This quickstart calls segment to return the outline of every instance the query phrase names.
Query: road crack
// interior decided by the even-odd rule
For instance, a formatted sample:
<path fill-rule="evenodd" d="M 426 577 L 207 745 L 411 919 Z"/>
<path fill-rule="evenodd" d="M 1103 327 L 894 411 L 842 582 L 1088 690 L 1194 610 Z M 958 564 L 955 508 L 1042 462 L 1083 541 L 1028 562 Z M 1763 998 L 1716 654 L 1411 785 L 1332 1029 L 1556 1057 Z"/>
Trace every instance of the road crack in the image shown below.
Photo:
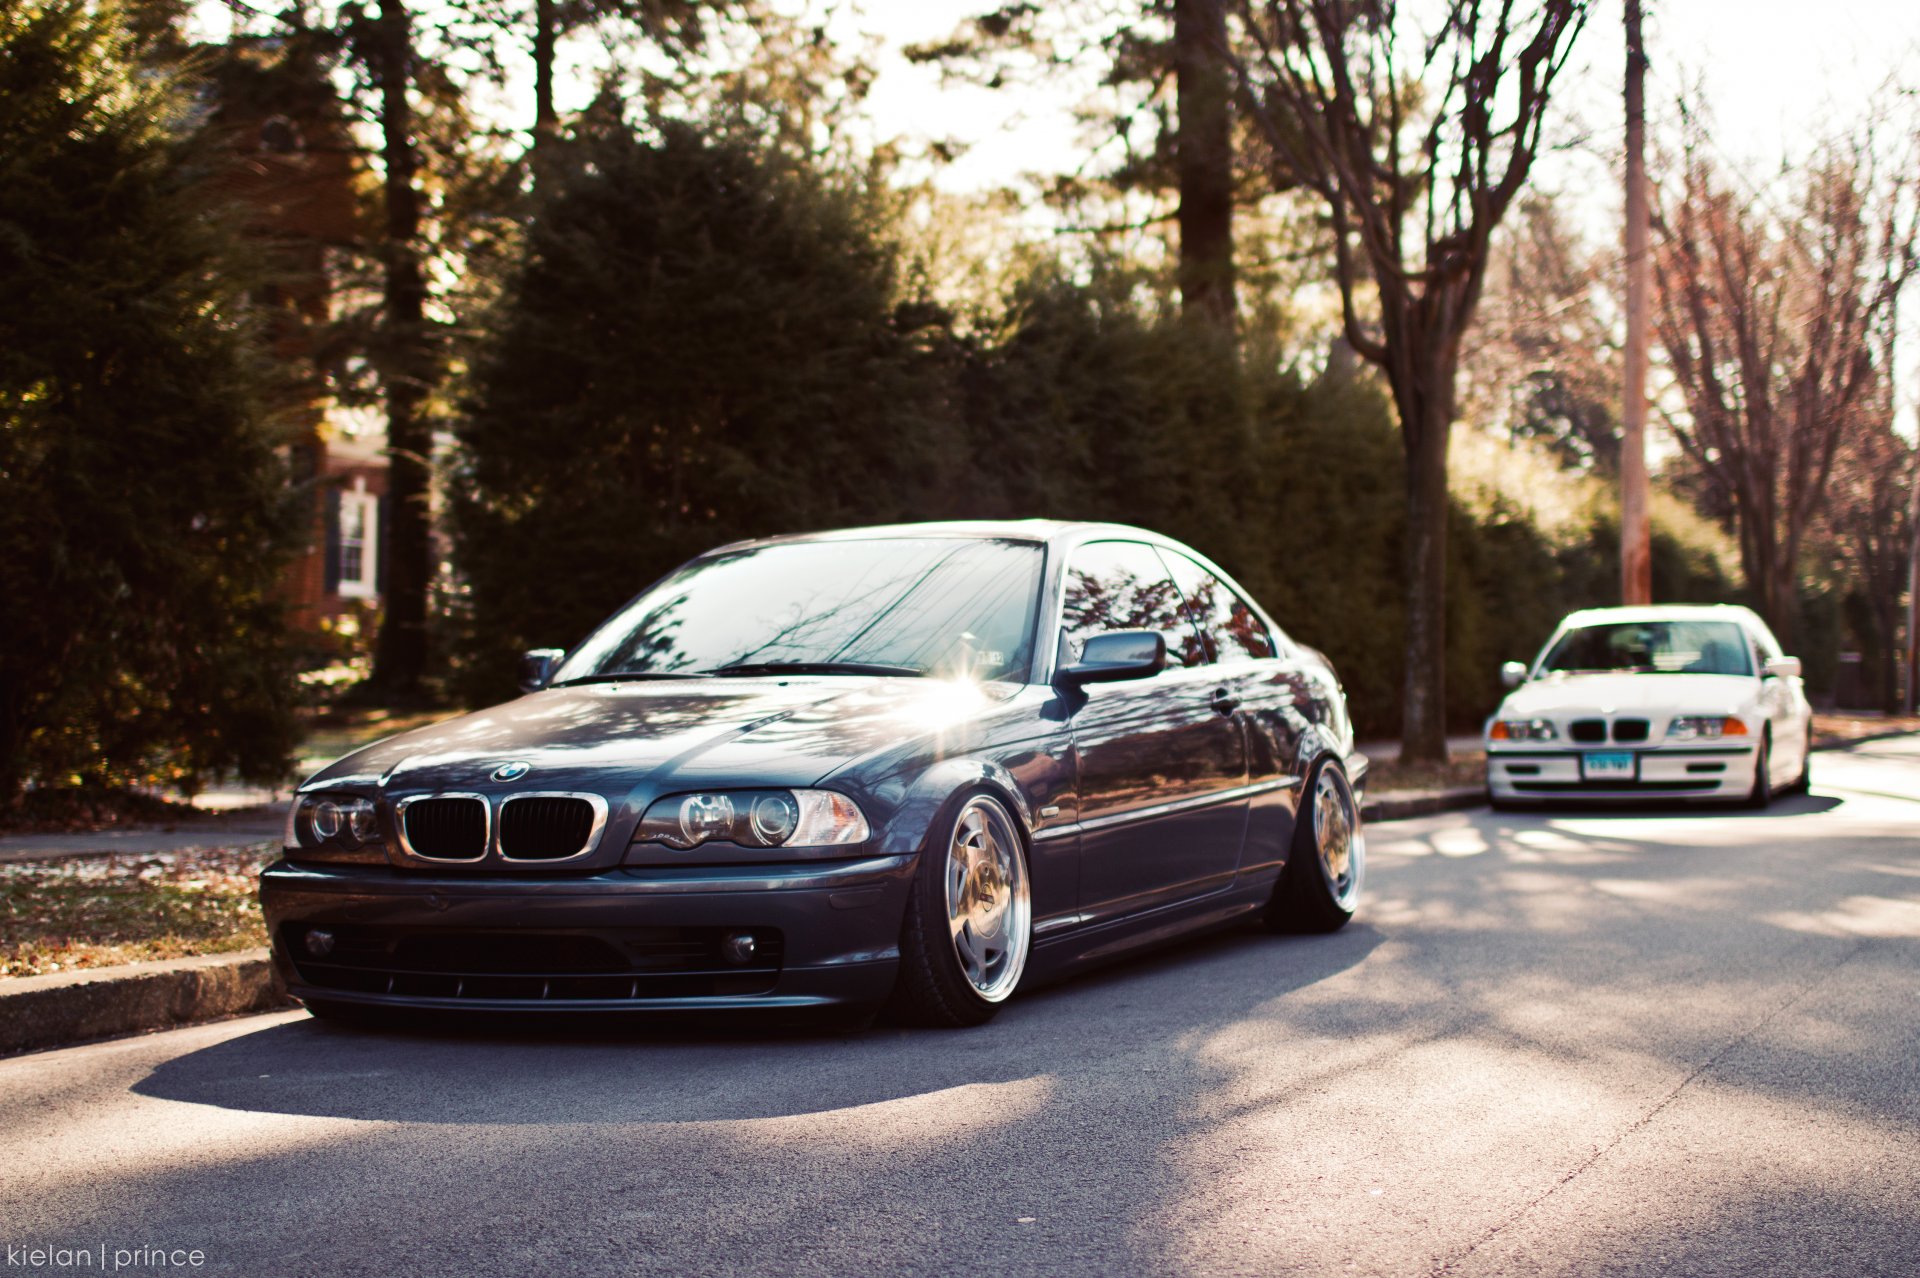
<path fill-rule="evenodd" d="M 1728 1057 L 1824 985 L 1874 943 L 1874 938 L 1861 938 L 1833 964 L 1811 978 L 1766 1015 L 1720 1047 L 1660 1099 L 1647 1112 L 1533 1198 L 1493 1225 L 1459 1253 L 1428 1272 L 1427 1278 L 1445 1278 L 1477 1252 L 1588 1171 L 1629 1138 L 1646 1129 L 1690 1087 Z"/>

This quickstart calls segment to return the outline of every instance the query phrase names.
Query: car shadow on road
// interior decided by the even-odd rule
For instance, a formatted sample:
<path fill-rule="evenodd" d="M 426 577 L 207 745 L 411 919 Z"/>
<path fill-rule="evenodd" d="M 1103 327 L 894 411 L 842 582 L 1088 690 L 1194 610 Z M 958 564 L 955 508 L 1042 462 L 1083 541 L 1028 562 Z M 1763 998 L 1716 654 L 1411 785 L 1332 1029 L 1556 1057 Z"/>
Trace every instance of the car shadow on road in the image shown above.
<path fill-rule="evenodd" d="M 789 1117 L 868 1105 L 974 1085 L 1067 1073 L 1125 1051 L 1164 1050 L 1168 1040 L 1211 1032 L 1240 1021 L 1258 1005 L 1303 990 L 1362 962 L 1385 939 L 1378 928 L 1358 922 L 1331 936 L 1283 937 L 1243 929 L 1161 949 L 1022 996 L 986 1026 L 965 1031 L 879 1027 L 859 1034 L 768 1028 L 746 1020 L 664 1023 L 627 1020 L 544 1022 L 453 1019 L 403 1030 L 352 1030 L 310 1019 L 280 1023 L 165 1062 L 133 1088 L 142 1096 L 239 1110 L 412 1123 L 547 1124 L 590 1122 L 678 1123 Z"/>

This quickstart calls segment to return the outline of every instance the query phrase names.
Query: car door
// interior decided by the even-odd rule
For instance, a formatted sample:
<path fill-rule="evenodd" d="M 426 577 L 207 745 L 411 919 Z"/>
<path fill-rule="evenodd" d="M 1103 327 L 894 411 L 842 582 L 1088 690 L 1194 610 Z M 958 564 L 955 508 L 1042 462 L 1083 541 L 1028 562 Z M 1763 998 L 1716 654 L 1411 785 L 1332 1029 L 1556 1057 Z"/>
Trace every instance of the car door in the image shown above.
<path fill-rule="evenodd" d="M 1192 557 L 1166 546 L 1159 551 L 1181 593 L 1190 623 L 1199 631 L 1212 659 L 1216 704 L 1233 702 L 1247 742 L 1250 815 L 1239 864 L 1241 869 L 1272 865 L 1284 860 L 1293 825 L 1296 787 L 1305 769 L 1302 757 L 1304 734 L 1317 720 L 1320 693 L 1292 650 L 1283 650 L 1258 612 L 1231 584 Z"/>
<path fill-rule="evenodd" d="M 1226 886 L 1235 871 L 1245 824 L 1246 746 L 1232 705 L 1216 704 L 1217 680 L 1203 640 L 1185 619 L 1183 600 L 1152 546 L 1136 541 L 1101 541 L 1077 547 L 1066 565 L 1060 660 L 1071 663 L 1090 634 L 1126 629 L 1158 630 L 1167 640 L 1169 667 L 1150 678 L 1088 685 L 1076 692 L 1071 718 L 1080 806 L 1082 908 L 1096 918 L 1117 915 Z"/>
<path fill-rule="evenodd" d="M 1772 749 L 1771 768 L 1774 778 L 1797 776 L 1805 761 L 1808 726 L 1802 713 L 1793 680 L 1766 672 L 1766 662 L 1783 656 L 1780 644 L 1767 627 L 1756 625 L 1749 628 L 1750 654 L 1755 664 L 1754 669 L 1760 681 L 1760 701 L 1772 730 Z"/>

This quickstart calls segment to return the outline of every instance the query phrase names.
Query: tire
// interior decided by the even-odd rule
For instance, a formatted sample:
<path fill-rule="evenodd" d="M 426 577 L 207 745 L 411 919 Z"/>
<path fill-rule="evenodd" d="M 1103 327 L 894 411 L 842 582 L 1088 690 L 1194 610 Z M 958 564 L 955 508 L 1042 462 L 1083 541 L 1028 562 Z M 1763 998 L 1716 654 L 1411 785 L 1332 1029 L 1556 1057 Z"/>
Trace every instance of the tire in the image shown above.
<path fill-rule="evenodd" d="M 1805 795 L 1811 792 L 1811 754 L 1813 743 L 1813 732 L 1810 724 L 1806 736 L 1802 766 L 1796 779 L 1788 788 L 1786 793 L 1792 795 Z"/>
<path fill-rule="evenodd" d="M 1323 757 L 1309 774 L 1287 862 L 1266 913 L 1266 924 L 1275 931 L 1329 933 L 1342 927 L 1353 917 L 1364 876 L 1365 842 L 1360 811 L 1344 772 L 1336 761 Z"/>
<path fill-rule="evenodd" d="M 1770 772 L 1771 760 L 1771 728 L 1765 728 L 1756 755 L 1756 771 L 1752 788 L 1742 805 L 1751 810 L 1764 810 L 1770 805 L 1773 795 Z"/>
<path fill-rule="evenodd" d="M 978 791 L 959 795 L 932 827 L 920 857 L 900 936 L 900 973 L 887 1012 L 898 1022 L 938 1027 L 963 1027 L 986 1023 L 1017 988 L 1031 950 L 1031 888 L 1025 843 L 1019 823 L 999 799 Z"/>

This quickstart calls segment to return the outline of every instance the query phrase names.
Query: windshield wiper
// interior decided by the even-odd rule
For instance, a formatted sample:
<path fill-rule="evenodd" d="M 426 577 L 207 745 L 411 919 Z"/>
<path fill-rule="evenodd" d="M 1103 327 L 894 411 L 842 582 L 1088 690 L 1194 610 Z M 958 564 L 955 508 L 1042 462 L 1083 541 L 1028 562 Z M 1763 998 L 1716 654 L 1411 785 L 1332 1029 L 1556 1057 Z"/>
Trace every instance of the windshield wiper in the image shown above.
<path fill-rule="evenodd" d="M 708 676 L 746 676 L 776 674 L 840 674 L 921 677 L 924 672 L 916 668 L 872 663 L 833 661 L 770 661 L 766 662 L 739 662 L 720 666 L 702 673 Z"/>
<path fill-rule="evenodd" d="M 700 677 L 693 672 L 613 672 L 580 676 L 557 682 L 552 687 L 563 687 L 594 683 L 605 683 L 659 680 L 681 680 Z"/>

